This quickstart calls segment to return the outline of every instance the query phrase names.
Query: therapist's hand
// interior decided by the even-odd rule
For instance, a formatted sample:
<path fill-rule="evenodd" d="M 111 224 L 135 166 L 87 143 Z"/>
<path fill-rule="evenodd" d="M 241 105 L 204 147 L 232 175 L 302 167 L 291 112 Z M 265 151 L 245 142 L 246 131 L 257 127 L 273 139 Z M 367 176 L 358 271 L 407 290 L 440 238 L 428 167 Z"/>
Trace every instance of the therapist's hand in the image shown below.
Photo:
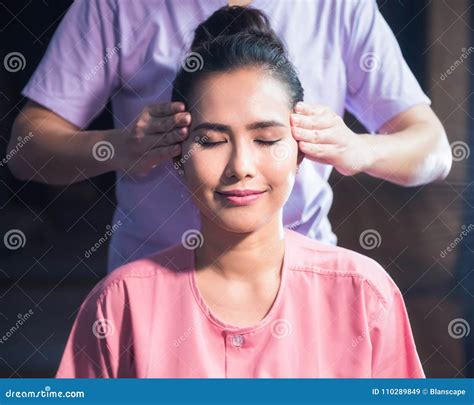
<path fill-rule="evenodd" d="M 185 105 L 180 102 L 158 103 L 145 107 L 137 119 L 126 128 L 120 131 L 120 136 L 109 138 L 114 147 L 116 167 L 134 175 L 144 176 L 159 164 L 181 154 L 181 143 L 189 136 L 189 126 L 191 122 L 191 114 L 185 111 Z"/>
<path fill-rule="evenodd" d="M 321 163 L 333 165 L 337 171 L 344 175 L 352 175 L 363 172 L 368 162 L 369 154 L 364 150 L 362 138 L 347 127 L 342 118 L 326 106 L 320 105 L 309 105 L 308 103 L 300 102 L 295 106 L 295 113 L 291 114 L 291 119 L 292 133 L 294 137 L 298 142 L 299 150 L 304 153 L 305 158 Z"/>

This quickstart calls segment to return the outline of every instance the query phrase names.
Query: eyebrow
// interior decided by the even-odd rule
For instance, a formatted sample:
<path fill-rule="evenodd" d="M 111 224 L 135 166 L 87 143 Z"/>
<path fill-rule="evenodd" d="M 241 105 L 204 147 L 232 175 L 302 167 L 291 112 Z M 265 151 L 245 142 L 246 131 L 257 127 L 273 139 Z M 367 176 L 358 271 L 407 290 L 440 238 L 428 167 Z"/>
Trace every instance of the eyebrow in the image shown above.
<path fill-rule="evenodd" d="M 192 132 L 196 131 L 200 129 L 206 129 L 224 133 L 231 134 L 232 130 L 230 126 L 218 123 L 205 122 L 196 126 L 192 131 Z M 286 127 L 286 125 L 278 121 L 274 120 L 268 120 L 262 121 L 255 122 L 246 126 L 246 130 L 251 130 L 262 129 L 272 127 Z"/>

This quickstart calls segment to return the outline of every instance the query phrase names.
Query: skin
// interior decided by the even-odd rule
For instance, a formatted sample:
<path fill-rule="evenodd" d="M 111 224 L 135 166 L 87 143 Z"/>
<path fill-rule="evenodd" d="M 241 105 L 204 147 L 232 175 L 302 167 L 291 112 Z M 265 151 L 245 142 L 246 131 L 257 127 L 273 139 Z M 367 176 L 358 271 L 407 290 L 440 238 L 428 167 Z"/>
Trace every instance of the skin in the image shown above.
<path fill-rule="evenodd" d="M 190 111 L 193 118 L 188 139 L 183 142 L 184 174 L 186 184 L 201 215 L 201 231 L 203 235 L 203 245 L 194 251 L 197 271 L 196 276 L 198 287 L 212 313 L 223 321 L 238 326 L 251 325 L 263 318 L 270 308 L 278 291 L 284 252 L 283 207 L 293 188 L 298 163 L 303 159 L 291 131 L 290 118 L 292 107 L 285 86 L 258 68 L 244 68 L 232 72 L 211 74 L 197 83 L 190 101 Z M 265 194 L 252 206 L 236 206 L 216 194 L 216 190 L 228 190 L 233 189 L 266 190 Z M 258 141 L 275 141 L 279 141 L 271 146 L 262 145 Z M 227 130 L 213 126 L 207 128 L 209 123 L 226 126 Z M 223 142 L 213 147 L 205 147 L 205 143 Z"/>
<path fill-rule="evenodd" d="M 417 105 L 401 113 L 384 124 L 377 132 L 378 136 L 370 134 L 357 134 L 348 128 L 343 119 L 326 106 L 300 103 L 291 118 L 293 134 L 306 158 L 316 162 L 332 165 L 340 173 L 347 176 L 364 172 L 374 177 L 380 178 L 402 186 L 417 186 L 436 181 L 443 181 L 448 175 L 452 165 L 452 154 L 448 139 L 442 124 L 429 106 L 423 104 Z"/>

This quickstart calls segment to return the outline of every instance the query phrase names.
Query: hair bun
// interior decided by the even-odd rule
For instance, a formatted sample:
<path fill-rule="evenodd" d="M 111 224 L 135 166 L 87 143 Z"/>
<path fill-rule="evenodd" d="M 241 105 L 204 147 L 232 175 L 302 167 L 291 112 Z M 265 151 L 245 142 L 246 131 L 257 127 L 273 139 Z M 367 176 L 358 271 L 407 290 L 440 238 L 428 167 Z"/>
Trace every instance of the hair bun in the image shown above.
<path fill-rule="evenodd" d="M 280 45 L 280 40 L 271 27 L 267 16 L 259 10 L 253 8 L 237 6 L 224 6 L 216 11 L 205 21 L 197 27 L 191 49 L 195 49 L 215 41 L 219 38 L 236 35 L 251 34 L 260 37 L 266 37 L 270 40 Z"/>

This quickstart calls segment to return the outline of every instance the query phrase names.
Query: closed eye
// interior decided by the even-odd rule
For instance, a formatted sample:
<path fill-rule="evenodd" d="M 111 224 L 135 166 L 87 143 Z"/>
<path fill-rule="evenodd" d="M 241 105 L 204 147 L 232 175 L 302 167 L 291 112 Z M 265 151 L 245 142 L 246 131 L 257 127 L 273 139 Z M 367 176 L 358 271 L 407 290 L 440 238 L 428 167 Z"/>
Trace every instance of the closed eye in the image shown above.
<path fill-rule="evenodd" d="M 204 143 L 200 143 L 201 146 L 205 148 L 211 148 L 216 146 L 220 144 L 226 143 L 228 142 L 217 142 L 209 143 L 211 142 L 208 142 Z M 271 141 L 267 141 L 257 140 L 254 142 L 256 142 L 262 146 L 270 146 L 280 141 L 281 139 L 279 140 Z"/>

